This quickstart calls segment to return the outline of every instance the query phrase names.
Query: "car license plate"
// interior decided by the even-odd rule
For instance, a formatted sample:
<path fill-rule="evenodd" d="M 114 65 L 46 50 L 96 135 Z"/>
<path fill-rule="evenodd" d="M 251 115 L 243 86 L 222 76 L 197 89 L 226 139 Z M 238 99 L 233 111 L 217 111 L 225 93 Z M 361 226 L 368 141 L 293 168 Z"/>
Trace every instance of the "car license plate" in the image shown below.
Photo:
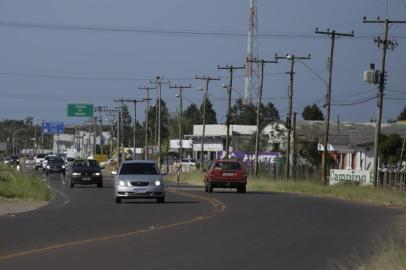
<path fill-rule="evenodd" d="M 89 181 L 92 179 L 89 177 L 83 177 L 82 180 L 85 181 Z"/>
<path fill-rule="evenodd" d="M 235 173 L 223 173 L 222 176 L 235 176 Z"/>
<path fill-rule="evenodd" d="M 145 193 L 145 190 L 141 189 L 134 189 L 134 193 L 140 194 Z"/>

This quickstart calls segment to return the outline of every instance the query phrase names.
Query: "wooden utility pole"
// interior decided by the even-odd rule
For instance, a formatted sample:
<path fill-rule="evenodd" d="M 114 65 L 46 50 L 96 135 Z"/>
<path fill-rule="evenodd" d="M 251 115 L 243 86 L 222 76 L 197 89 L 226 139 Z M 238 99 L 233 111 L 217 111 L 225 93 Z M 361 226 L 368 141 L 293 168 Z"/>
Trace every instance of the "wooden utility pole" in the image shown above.
<path fill-rule="evenodd" d="M 177 97 L 178 96 L 180 100 L 180 112 L 179 117 L 180 115 L 179 128 L 179 161 L 180 163 L 183 157 L 182 155 L 182 151 L 183 131 L 183 89 L 190 89 L 192 88 L 191 85 L 186 86 L 182 85 L 169 85 L 169 88 L 174 89 L 178 89 L 179 93 L 178 91 Z"/>
<path fill-rule="evenodd" d="M 158 103 L 157 114 L 157 134 L 158 154 L 159 154 L 158 161 L 158 165 L 160 169 L 161 167 L 161 92 L 162 84 L 169 84 L 169 81 L 163 81 L 163 77 L 161 76 L 157 76 L 155 81 L 150 81 L 151 84 L 156 84 L 157 86 L 158 93 L 157 94 Z"/>
<path fill-rule="evenodd" d="M 373 173 L 374 185 L 377 186 L 378 184 L 378 178 L 379 156 L 379 150 L 380 140 L 379 136 L 381 127 L 381 122 L 383 107 L 384 93 L 386 82 L 386 58 L 387 50 L 390 49 L 394 50 L 398 45 L 397 41 L 392 40 L 388 40 L 388 34 L 390 25 L 397 24 L 405 24 L 406 21 L 398 21 L 386 19 L 382 21 L 378 16 L 377 20 L 368 20 L 365 16 L 362 23 L 369 23 L 384 24 L 384 38 L 382 39 L 379 37 L 374 40 L 378 47 L 382 48 L 381 69 L 379 75 L 379 84 L 377 98 L 377 118 L 375 131 L 374 146 L 374 175 Z"/>
<path fill-rule="evenodd" d="M 105 112 L 106 112 L 107 106 L 97 106 L 95 107 L 94 108 L 94 112 L 98 112 L 99 114 L 100 133 L 100 144 L 101 154 L 103 154 L 103 139 L 102 122 L 102 113 Z"/>
<path fill-rule="evenodd" d="M 296 153 L 297 139 L 296 120 L 297 113 L 295 111 L 293 114 L 293 149 L 292 148 L 293 156 L 292 160 L 293 164 L 293 176 L 295 180 L 297 176 L 296 170 L 297 166 L 297 157 Z"/>
<path fill-rule="evenodd" d="M 123 160 L 124 156 L 124 143 L 123 116 L 124 101 L 125 101 L 123 98 L 116 100 L 113 101 L 121 103 L 121 105 L 119 108 L 118 128 L 118 153 L 117 151 L 118 161 L 121 153 L 121 160 Z M 118 167 L 120 164 L 120 162 L 118 162 Z"/>
<path fill-rule="evenodd" d="M 227 88 L 228 97 L 227 114 L 226 127 L 227 125 L 226 144 L 225 150 L 226 154 L 225 158 L 227 159 L 229 158 L 230 138 L 230 133 L 231 113 L 231 100 L 233 81 L 233 74 L 234 70 L 245 69 L 245 66 L 242 66 L 238 67 L 226 65 L 227 66 L 222 66 L 218 65 L 217 69 L 222 70 L 228 70 L 230 74 L 229 82 L 229 86 L 222 86 L 226 88 Z"/>
<path fill-rule="evenodd" d="M 333 74 L 333 60 L 334 54 L 335 40 L 339 37 L 354 37 L 354 32 L 348 33 L 339 33 L 334 30 L 330 31 L 328 28 L 327 31 L 319 31 L 317 27 L 315 33 L 329 36 L 331 39 L 330 57 L 329 58 L 328 65 L 329 77 L 326 90 L 325 103 L 325 133 L 323 147 L 324 147 L 323 151 L 322 160 L 322 182 L 324 185 L 328 185 L 327 174 L 327 159 L 328 151 L 329 131 L 331 103 L 332 76 Z"/>
<path fill-rule="evenodd" d="M 289 78 L 288 95 L 288 113 L 286 123 L 288 131 L 287 142 L 287 150 L 286 159 L 285 174 L 287 179 L 291 178 L 290 177 L 290 173 L 291 167 L 290 169 L 291 155 L 291 145 L 292 123 L 292 115 L 293 105 L 294 73 L 295 75 L 294 69 L 294 65 L 296 60 L 307 60 L 311 59 L 311 55 L 305 56 L 307 57 L 302 57 L 296 56 L 292 54 L 288 54 L 284 57 L 276 56 L 277 61 L 278 60 L 286 60 L 290 62 L 290 71 L 286 73 L 289 74 L 290 80 Z"/>
<path fill-rule="evenodd" d="M 208 98 L 208 94 L 209 82 L 212 81 L 219 81 L 222 79 L 208 76 L 200 76 L 196 75 L 195 79 L 198 80 L 203 80 L 206 82 L 204 90 L 203 99 L 203 115 L 202 113 L 203 119 L 203 127 L 202 131 L 201 148 L 201 158 L 200 156 L 201 164 L 201 170 L 204 171 L 204 150 L 205 138 L 206 118 L 206 108 L 207 104 L 206 103 Z"/>
<path fill-rule="evenodd" d="M 133 123 L 133 150 L 132 157 L 134 161 L 136 158 L 135 150 L 136 136 L 136 117 L 137 103 L 145 102 L 145 100 L 144 99 L 140 100 L 134 99 L 126 99 L 125 102 L 133 103 L 134 105 L 134 116 Z"/>
<path fill-rule="evenodd" d="M 148 160 L 149 151 L 148 148 L 148 129 L 149 125 L 148 121 L 149 115 L 148 117 L 149 107 L 149 101 L 151 100 L 149 92 L 151 90 L 155 90 L 158 88 L 156 87 L 152 87 L 144 86 L 142 87 L 138 87 L 138 89 L 142 90 L 146 90 L 146 98 L 143 99 L 147 102 L 147 103 L 145 111 L 145 134 L 144 153 L 144 159 L 147 160 Z"/>
<path fill-rule="evenodd" d="M 270 63 L 278 63 L 278 61 L 277 60 L 273 60 L 269 61 L 262 59 L 261 60 L 257 59 L 247 59 L 245 60 L 249 63 L 259 63 L 260 65 L 260 85 L 259 92 L 257 96 L 257 107 L 256 128 L 256 132 L 255 153 L 254 175 L 254 176 L 258 178 L 259 170 L 259 143 L 261 130 L 260 123 L 261 110 L 262 98 L 263 89 L 264 73 L 264 68 L 265 64 Z"/>

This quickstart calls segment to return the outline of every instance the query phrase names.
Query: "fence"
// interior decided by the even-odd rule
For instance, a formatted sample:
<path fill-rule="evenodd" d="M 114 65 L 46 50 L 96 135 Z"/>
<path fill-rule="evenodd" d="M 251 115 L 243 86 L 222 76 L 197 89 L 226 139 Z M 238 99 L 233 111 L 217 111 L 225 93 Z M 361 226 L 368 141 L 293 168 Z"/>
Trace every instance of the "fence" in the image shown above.
<path fill-rule="evenodd" d="M 379 187 L 388 188 L 392 188 L 404 191 L 406 191 L 406 168 L 401 168 L 403 169 L 384 169 L 379 172 L 379 180 L 378 185 Z"/>
<path fill-rule="evenodd" d="M 261 177 L 266 177 L 272 179 L 286 179 L 286 173 L 285 166 L 280 164 L 268 162 L 260 162 L 258 165 L 258 175 Z M 290 179 L 297 180 L 314 180 L 321 179 L 321 168 L 314 166 L 305 166 L 292 166 L 291 168 Z M 254 171 L 255 161 L 246 161 L 245 164 L 249 177 L 254 175 Z"/>

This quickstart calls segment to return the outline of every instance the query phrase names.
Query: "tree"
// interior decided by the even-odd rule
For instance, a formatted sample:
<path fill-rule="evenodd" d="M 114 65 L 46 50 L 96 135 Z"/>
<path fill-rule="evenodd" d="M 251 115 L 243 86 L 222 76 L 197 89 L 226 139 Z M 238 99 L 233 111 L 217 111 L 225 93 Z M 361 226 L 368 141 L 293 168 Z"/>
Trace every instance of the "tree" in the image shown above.
<path fill-rule="evenodd" d="M 256 125 L 257 113 L 257 106 L 252 104 L 245 104 L 242 99 L 238 99 L 235 104 L 232 108 L 232 124 L 249 125 Z M 271 122 L 276 121 L 280 119 L 279 112 L 271 101 L 267 105 L 261 104 L 260 126 L 263 127 Z"/>
<path fill-rule="evenodd" d="M 206 124 L 217 124 L 217 119 L 215 110 L 213 109 L 213 105 L 209 99 L 207 97 L 206 102 Z M 204 109 L 203 111 L 204 107 L 203 104 L 201 104 L 200 109 L 201 115 L 203 115 Z M 203 120 L 201 120 L 201 122 L 198 123 L 201 124 L 203 123 Z"/>
<path fill-rule="evenodd" d="M 382 134 L 381 135 L 381 141 L 379 149 L 380 157 L 382 164 L 389 165 L 395 165 L 400 159 L 400 154 L 403 142 L 403 139 L 397 134 L 391 134 L 387 136 Z"/>
<path fill-rule="evenodd" d="M 322 112 L 319 107 L 315 104 L 311 105 L 306 105 L 302 113 L 302 116 L 304 120 L 324 120 L 324 117 Z"/>
<path fill-rule="evenodd" d="M 166 139 L 169 137 L 169 118 L 170 118 L 167 106 L 165 101 L 161 99 L 161 119 L 160 117 L 161 123 L 161 143 Z M 156 139 L 155 137 L 156 131 L 156 109 L 158 104 L 158 100 L 157 98 L 155 105 L 154 105 L 149 108 L 148 115 L 148 128 L 150 136 L 149 137 L 149 143 L 155 143 Z M 153 138 L 153 140 L 150 139 Z"/>
<path fill-rule="evenodd" d="M 184 112 L 183 115 L 184 116 L 183 123 L 183 133 L 186 134 L 192 134 L 193 132 L 193 125 L 201 124 L 202 122 L 202 114 L 195 103 L 191 103 Z"/>
<path fill-rule="evenodd" d="M 406 120 L 406 105 L 403 110 L 398 117 L 398 121 L 402 120 Z"/>

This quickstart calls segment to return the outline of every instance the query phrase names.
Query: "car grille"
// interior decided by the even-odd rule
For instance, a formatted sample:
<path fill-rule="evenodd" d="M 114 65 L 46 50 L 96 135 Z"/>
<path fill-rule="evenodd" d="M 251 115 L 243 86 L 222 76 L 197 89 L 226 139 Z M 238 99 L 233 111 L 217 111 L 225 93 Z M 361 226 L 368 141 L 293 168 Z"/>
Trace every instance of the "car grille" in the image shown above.
<path fill-rule="evenodd" d="M 131 184 L 133 186 L 148 186 L 149 184 L 149 182 L 134 181 L 132 181 Z"/>

